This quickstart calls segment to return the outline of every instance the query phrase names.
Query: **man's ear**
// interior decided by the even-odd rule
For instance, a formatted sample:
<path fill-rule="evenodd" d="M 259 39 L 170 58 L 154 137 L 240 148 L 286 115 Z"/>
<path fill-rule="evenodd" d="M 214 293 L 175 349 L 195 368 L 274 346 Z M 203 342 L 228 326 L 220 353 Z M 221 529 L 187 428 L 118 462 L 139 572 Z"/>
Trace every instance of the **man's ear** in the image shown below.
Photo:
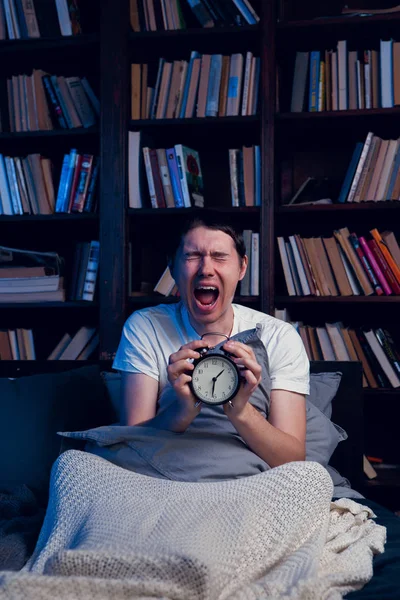
<path fill-rule="evenodd" d="M 248 266 L 248 258 L 246 254 L 242 259 L 242 262 L 239 274 L 239 280 L 240 282 L 243 278 L 247 270 Z"/>

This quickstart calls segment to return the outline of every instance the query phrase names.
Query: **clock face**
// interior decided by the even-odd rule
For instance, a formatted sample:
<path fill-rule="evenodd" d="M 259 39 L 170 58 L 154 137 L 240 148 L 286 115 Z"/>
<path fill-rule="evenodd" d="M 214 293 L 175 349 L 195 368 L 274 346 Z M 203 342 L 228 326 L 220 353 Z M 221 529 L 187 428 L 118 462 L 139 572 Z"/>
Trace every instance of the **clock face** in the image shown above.
<path fill-rule="evenodd" d="M 206 355 L 197 362 L 192 374 L 192 380 L 191 384 L 193 392 L 198 399 L 205 403 L 212 404 L 221 404 L 227 402 L 235 396 L 240 386 L 240 379 L 236 365 L 229 358 L 219 355 Z"/>

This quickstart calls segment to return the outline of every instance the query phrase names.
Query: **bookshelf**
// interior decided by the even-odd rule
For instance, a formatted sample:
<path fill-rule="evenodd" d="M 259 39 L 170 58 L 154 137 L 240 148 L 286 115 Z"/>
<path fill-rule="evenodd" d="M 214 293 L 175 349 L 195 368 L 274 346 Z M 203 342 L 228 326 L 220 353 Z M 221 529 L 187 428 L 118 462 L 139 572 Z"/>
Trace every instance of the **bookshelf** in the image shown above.
<path fill-rule="evenodd" d="M 327 323 L 341 322 L 350 327 L 387 327 L 399 348 L 400 332 L 397 318 L 400 296 L 355 295 L 349 296 L 289 296 L 283 275 L 282 265 L 276 243 L 277 236 L 300 235 L 304 237 L 320 236 L 330 237 L 335 229 L 346 227 L 360 235 L 366 235 L 373 228 L 393 230 L 399 240 L 400 201 L 355 202 L 338 204 L 337 199 L 355 143 L 364 140 L 369 130 L 385 139 L 398 138 L 398 106 L 350 109 L 308 112 L 308 79 L 303 112 L 291 112 L 292 86 L 296 53 L 319 50 L 323 61 L 324 52 L 335 48 L 339 40 L 347 40 L 347 50 L 379 49 L 379 40 L 397 39 L 395 30 L 400 18 L 400 13 L 346 17 L 340 15 L 343 3 L 332 1 L 320 6 L 313 1 L 301 4 L 283 0 L 278 5 L 278 18 L 275 29 L 275 71 L 278 83 L 277 101 L 273 100 L 273 129 L 271 133 L 275 150 L 275 169 L 276 185 L 267 200 L 273 213 L 267 252 L 270 257 L 270 269 L 274 271 L 265 282 L 265 292 L 268 299 L 267 310 L 287 308 L 292 321 L 298 321 L 317 327 Z M 400 457 L 397 442 L 397 423 L 400 413 L 400 388 L 364 388 L 364 405 L 365 427 L 364 432 L 365 454 L 381 458 L 388 463 L 400 463 Z M 284 205 L 307 176 L 327 176 L 331 183 L 333 205 Z M 399 475 L 395 473 L 389 477 L 380 476 L 367 482 L 365 494 L 397 510 L 400 505 Z M 364 8 L 376 8 L 389 6 L 383 2 L 366 3 Z"/>
<path fill-rule="evenodd" d="M 36 326 L 44 345 L 50 346 L 60 333 L 83 324 L 98 327 L 100 339 L 96 361 L 110 365 L 118 345 L 123 324 L 133 310 L 173 299 L 150 293 L 129 296 L 129 279 L 137 292 L 143 279 L 153 287 L 164 269 L 169 234 L 191 214 L 193 209 L 128 208 L 128 132 L 141 131 L 155 148 L 181 143 L 199 151 L 204 178 L 205 208 L 238 227 L 260 232 L 260 296 L 234 298 L 239 302 L 274 315 L 274 308 L 287 308 L 292 319 L 314 324 L 341 320 L 351 325 L 388 326 L 399 345 L 400 331 L 397 318 L 400 296 L 288 297 L 276 244 L 277 235 L 330 235 L 336 226 L 365 231 L 372 227 L 391 227 L 399 237 L 400 202 L 377 202 L 288 207 L 283 204 L 282 174 L 291 194 L 313 168 L 318 175 L 330 175 L 338 192 L 356 141 L 363 141 L 368 130 L 387 138 L 398 136 L 400 107 L 333 111 L 290 113 L 290 102 L 295 52 L 330 49 L 342 38 L 356 45 L 396 36 L 400 14 L 340 18 L 340 1 L 324 2 L 325 18 L 317 19 L 321 4 L 313 0 L 300 4 L 290 0 L 271 2 L 256 0 L 251 2 L 261 19 L 257 25 L 201 28 L 185 4 L 186 30 L 132 32 L 129 20 L 129 0 L 89 0 L 82 4 L 82 35 L 67 38 L 57 37 L 0 41 L 0 55 L 6 68 L 6 76 L 38 67 L 61 73 L 88 76 L 99 94 L 101 109 L 99 124 L 87 129 L 0 133 L 0 153 L 42 152 L 54 159 L 60 171 L 62 155 L 73 146 L 98 153 L 100 160 L 97 214 L 0 215 L 0 231 L 4 245 L 54 249 L 71 257 L 76 242 L 91 239 L 100 240 L 100 266 L 96 301 L 22 305 L 1 305 L 0 328 Z M 253 51 L 262 60 L 258 109 L 256 115 L 175 119 L 131 119 L 131 64 L 148 62 L 154 67 L 161 56 L 169 60 L 187 60 L 192 50 L 209 54 Z M 399 414 L 398 391 L 390 389 L 365 389 L 366 449 L 372 455 L 384 452 L 388 460 L 400 462 L 394 443 Z M 260 144 L 262 160 L 262 206 L 233 208 L 230 195 L 228 149 L 246 145 Z M 1 374 L 65 368 L 39 359 L 36 365 L 0 364 Z M 0 107 L 5 105 L 6 91 L 1 88 Z M 382 418 L 377 420 L 374 412 L 378 404 Z"/>

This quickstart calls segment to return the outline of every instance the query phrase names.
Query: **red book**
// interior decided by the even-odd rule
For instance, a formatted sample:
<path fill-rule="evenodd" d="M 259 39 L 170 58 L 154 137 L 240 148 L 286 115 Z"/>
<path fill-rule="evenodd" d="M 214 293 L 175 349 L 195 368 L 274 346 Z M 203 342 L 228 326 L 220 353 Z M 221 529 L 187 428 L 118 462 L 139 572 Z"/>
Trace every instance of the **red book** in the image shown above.
<path fill-rule="evenodd" d="M 368 245 L 366 240 L 362 235 L 357 239 L 359 239 L 360 244 L 364 251 L 367 258 L 377 278 L 381 285 L 383 290 L 386 295 L 392 295 L 392 290 L 389 285 L 373 254 Z"/>
<path fill-rule="evenodd" d="M 382 254 L 376 241 L 374 239 L 366 241 L 377 262 L 385 277 L 385 278 L 395 295 L 400 295 L 400 287 L 398 283 L 386 262 Z"/>

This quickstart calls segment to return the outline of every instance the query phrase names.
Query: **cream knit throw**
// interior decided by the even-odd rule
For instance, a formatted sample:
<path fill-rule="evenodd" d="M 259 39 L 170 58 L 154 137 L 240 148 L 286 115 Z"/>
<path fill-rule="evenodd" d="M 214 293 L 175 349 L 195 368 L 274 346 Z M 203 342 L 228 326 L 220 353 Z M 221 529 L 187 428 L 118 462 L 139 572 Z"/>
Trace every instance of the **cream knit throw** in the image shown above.
<path fill-rule="evenodd" d="M 53 466 L 50 503 L 35 552 L 22 572 L 0 572 L 0 599 L 25 600 L 110 600 L 148 598 L 183 600 L 250 600 L 270 598 L 317 600 L 342 598 L 343 594 L 362 586 L 372 577 L 372 554 L 382 552 L 385 540 L 385 528 L 376 525 L 369 517 L 373 516 L 370 510 L 347 498 L 331 504 L 332 481 L 325 469 L 313 461 L 290 463 L 252 477 L 211 483 L 185 483 L 147 477 L 125 470 L 91 454 L 72 450 L 62 454 Z"/>

